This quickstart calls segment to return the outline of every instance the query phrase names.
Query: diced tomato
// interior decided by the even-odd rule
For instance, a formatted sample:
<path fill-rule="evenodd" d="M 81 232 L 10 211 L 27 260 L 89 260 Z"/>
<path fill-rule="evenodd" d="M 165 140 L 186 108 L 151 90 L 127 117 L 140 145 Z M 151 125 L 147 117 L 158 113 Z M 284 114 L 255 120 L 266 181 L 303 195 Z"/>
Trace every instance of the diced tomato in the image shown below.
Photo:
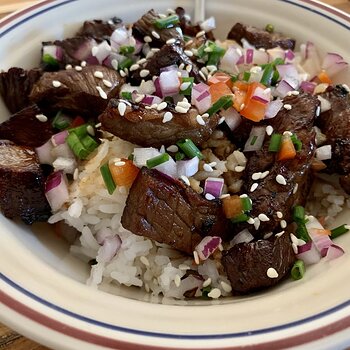
<path fill-rule="evenodd" d="M 319 235 L 326 235 L 330 236 L 332 234 L 331 230 L 324 229 L 320 229 L 314 228 L 312 230 L 314 234 Z"/>
<path fill-rule="evenodd" d="M 211 95 L 211 100 L 212 104 L 213 104 L 223 96 L 232 95 L 233 98 L 233 94 L 230 88 L 223 82 L 221 82 L 214 84 L 210 85 L 209 90 L 209 91 Z"/>
<path fill-rule="evenodd" d="M 237 81 L 233 83 L 233 89 L 234 91 L 238 89 L 238 90 L 243 91 L 247 91 L 250 84 L 249 84 L 246 82 L 237 80 Z"/>
<path fill-rule="evenodd" d="M 222 82 L 226 84 L 231 90 L 232 88 L 233 83 L 230 76 L 230 75 L 227 74 L 223 72 L 217 72 L 208 80 L 208 84 L 211 85 L 216 84 Z"/>
<path fill-rule="evenodd" d="M 137 176 L 140 169 L 136 167 L 131 160 L 126 159 L 122 159 L 118 162 L 110 162 L 109 167 L 112 177 L 116 185 L 121 186 L 131 186 L 131 185 Z"/>
<path fill-rule="evenodd" d="M 295 158 L 296 154 L 296 151 L 293 143 L 289 135 L 283 135 L 280 149 L 278 153 L 277 158 L 278 161 L 282 160 L 286 160 Z"/>
<path fill-rule="evenodd" d="M 84 119 L 80 116 L 78 116 L 74 118 L 70 126 L 68 127 L 73 128 L 74 128 L 82 125 L 86 123 Z"/>
<path fill-rule="evenodd" d="M 234 97 L 235 95 L 234 101 L 234 105 L 233 105 L 235 109 L 239 112 L 240 112 L 241 108 L 242 105 L 243 107 L 246 99 L 246 91 L 240 90 L 238 89 L 234 91 Z"/>
<path fill-rule="evenodd" d="M 229 219 L 237 217 L 238 215 L 242 214 L 243 211 L 242 202 L 241 198 L 237 195 L 232 195 L 232 196 L 224 198 L 222 201 L 223 206 L 223 210 L 227 219 Z"/>
<path fill-rule="evenodd" d="M 318 74 L 317 78 L 318 76 L 318 79 L 322 82 L 320 83 L 325 83 L 331 85 L 333 84 L 332 81 L 325 70 L 323 70 Z"/>

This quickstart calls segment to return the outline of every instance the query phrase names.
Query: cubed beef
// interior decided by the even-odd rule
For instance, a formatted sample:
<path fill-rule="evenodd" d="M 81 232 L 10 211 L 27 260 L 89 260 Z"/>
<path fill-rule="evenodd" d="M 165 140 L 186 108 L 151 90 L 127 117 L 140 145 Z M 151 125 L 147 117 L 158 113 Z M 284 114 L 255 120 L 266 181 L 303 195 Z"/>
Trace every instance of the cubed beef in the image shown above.
<path fill-rule="evenodd" d="M 114 17 L 108 21 L 100 20 L 91 20 L 85 21 L 81 29 L 78 31 L 77 36 L 81 36 L 93 38 L 99 42 L 109 38 L 115 30 L 122 25 L 122 21 L 119 17 Z"/>

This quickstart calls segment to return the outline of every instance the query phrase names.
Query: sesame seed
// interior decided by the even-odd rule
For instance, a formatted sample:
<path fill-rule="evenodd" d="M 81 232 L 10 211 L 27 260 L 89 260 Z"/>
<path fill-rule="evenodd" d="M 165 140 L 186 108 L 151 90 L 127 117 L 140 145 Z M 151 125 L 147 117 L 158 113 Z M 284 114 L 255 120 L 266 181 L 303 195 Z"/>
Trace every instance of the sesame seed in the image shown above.
<path fill-rule="evenodd" d="M 210 201 L 215 199 L 215 198 L 212 194 L 208 193 L 205 195 L 205 198 Z"/>
<path fill-rule="evenodd" d="M 245 167 L 243 166 L 237 166 L 234 168 L 235 172 L 243 172 L 245 169 Z"/>
<path fill-rule="evenodd" d="M 281 228 L 283 229 L 287 227 L 287 222 L 285 220 L 281 220 L 280 223 Z"/>
<path fill-rule="evenodd" d="M 144 42 L 148 43 L 152 42 L 152 38 L 149 36 L 145 36 L 144 38 Z"/>
<path fill-rule="evenodd" d="M 286 180 L 283 176 L 279 174 L 279 175 L 276 176 L 276 182 L 282 185 L 286 185 L 287 184 Z"/>
<path fill-rule="evenodd" d="M 38 121 L 43 122 L 47 122 L 48 118 L 43 114 L 39 114 L 35 116 Z"/>
<path fill-rule="evenodd" d="M 124 102 L 120 102 L 118 105 L 118 110 L 120 115 L 123 116 L 124 116 L 126 109 L 126 104 Z"/>
<path fill-rule="evenodd" d="M 251 224 L 252 226 L 255 222 L 255 220 L 254 219 L 250 217 L 247 221 L 247 223 Z"/>
<path fill-rule="evenodd" d="M 287 110 L 291 110 L 292 108 L 293 107 L 289 104 L 284 104 L 283 107 Z"/>
<path fill-rule="evenodd" d="M 348 85 L 346 84 L 342 84 L 342 87 L 348 92 L 350 92 L 350 89 Z"/>
<path fill-rule="evenodd" d="M 185 46 L 189 46 L 193 44 L 194 41 L 192 39 L 188 41 L 187 41 Z M 196 49 L 192 49 L 193 52 L 195 52 L 193 50 L 198 51 Z"/>
<path fill-rule="evenodd" d="M 103 83 L 106 87 L 111 88 L 113 85 L 111 82 L 105 79 L 103 79 Z"/>
<path fill-rule="evenodd" d="M 218 198 L 222 199 L 230 197 L 230 194 L 223 194 Z"/>
<path fill-rule="evenodd" d="M 255 230 L 258 230 L 260 226 L 260 222 L 259 218 L 254 218 L 254 226 Z"/>
<path fill-rule="evenodd" d="M 350 225 L 344 225 L 344 228 L 348 230 L 350 230 Z"/>
<path fill-rule="evenodd" d="M 183 182 L 188 186 L 190 186 L 190 182 L 187 176 L 183 175 L 180 177 Z"/>
<path fill-rule="evenodd" d="M 205 35 L 205 31 L 203 30 L 201 31 L 196 34 L 196 38 L 200 38 L 198 37 Z"/>
<path fill-rule="evenodd" d="M 258 215 L 259 220 L 263 222 L 266 222 L 271 220 L 267 217 L 267 215 L 262 213 Z"/>
<path fill-rule="evenodd" d="M 273 234 L 273 232 L 269 232 L 267 233 L 262 237 L 265 239 L 269 239 Z"/>
<path fill-rule="evenodd" d="M 147 62 L 148 61 L 144 58 L 143 58 L 139 60 L 135 63 L 141 65 Z"/>
<path fill-rule="evenodd" d="M 291 94 L 295 96 L 299 95 L 301 93 L 299 91 L 295 90 L 290 92 L 292 93 Z"/>
<path fill-rule="evenodd" d="M 232 287 L 227 283 L 223 281 L 221 281 L 220 284 L 224 291 L 228 293 L 230 293 L 232 291 Z"/>
<path fill-rule="evenodd" d="M 298 243 L 298 238 L 292 233 L 291 232 L 290 236 L 292 243 L 294 243 L 297 247 Z"/>
<path fill-rule="evenodd" d="M 266 171 L 262 173 L 260 177 L 260 179 L 264 179 L 265 177 L 269 175 L 269 171 Z"/>
<path fill-rule="evenodd" d="M 190 73 L 192 69 L 192 64 L 191 66 L 190 64 L 186 66 L 186 70 L 189 74 Z"/>
<path fill-rule="evenodd" d="M 82 61 L 80 65 L 82 66 L 80 67 L 86 67 L 87 66 L 87 62 L 86 61 Z"/>
<path fill-rule="evenodd" d="M 243 110 L 245 106 L 245 104 L 243 102 L 240 106 L 240 110 Z"/>
<path fill-rule="evenodd" d="M 218 299 L 221 295 L 221 290 L 219 288 L 215 288 L 213 289 L 208 293 L 208 297 L 212 298 L 213 299 Z"/>
<path fill-rule="evenodd" d="M 183 91 L 187 90 L 191 84 L 191 82 L 185 82 L 180 85 L 180 90 Z"/>
<path fill-rule="evenodd" d="M 155 39 L 160 39 L 160 35 L 155 31 L 152 31 L 151 33 L 153 37 L 157 38 Z"/>
<path fill-rule="evenodd" d="M 118 161 L 113 164 L 116 166 L 124 166 L 126 163 L 123 161 Z"/>
<path fill-rule="evenodd" d="M 168 147 L 167 150 L 167 151 L 175 153 L 176 152 L 178 152 L 178 146 L 176 145 L 172 145 Z"/>
<path fill-rule="evenodd" d="M 209 115 L 208 113 L 204 113 L 202 116 L 202 118 L 206 118 L 210 116 Z"/>
<path fill-rule="evenodd" d="M 154 52 L 150 50 L 147 54 L 146 57 L 146 59 L 149 59 L 153 57 L 154 56 Z"/>
<path fill-rule="evenodd" d="M 206 81 L 207 78 L 205 74 L 201 71 L 199 71 L 199 74 L 204 81 Z"/>
<path fill-rule="evenodd" d="M 141 256 L 140 259 L 141 263 L 142 263 L 146 266 L 150 266 L 149 260 L 144 256 Z"/>
<path fill-rule="evenodd" d="M 100 71 L 95 71 L 94 73 L 94 77 L 101 79 L 103 79 L 103 73 Z"/>
<path fill-rule="evenodd" d="M 94 128 L 90 125 L 89 124 L 86 128 L 87 133 L 91 135 L 92 136 L 96 135 L 95 134 Z"/>
<path fill-rule="evenodd" d="M 212 282 L 210 277 L 208 278 L 204 281 L 202 286 L 204 287 L 204 288 L 209 286 L 211 283 Z"/>
<path fill-rule="evenodd" d="M 67 64 L 65 67 L 66 70 L 69 70 L 73 68 L 71 64 Z"/>
<path fill-rule="evenodd" d="M 162 101 L 159 105 L 158 103 L 157 110 L 160 111 L 166 108 L 167 107 L 167 103 L 163 101 L 163 103 Z"/>
<path fill-rule="evenodd" d="M 161 49 L 157 48 L 151 48 L 151 51 L 153 52 L 157 52 Z"/>
<path fill-rule="evenodd" d="M 185 50 L 184 52 L 188 57 L 192 57 L 193 56 L 193 52 L 190 50 Z"/>
<path fill-rule="evenodd" d="M 179 267 L 180 270 L 185 271 L 191 268 L 187 265 L 185 264 L 180 264 Z"/>
<path fill-rule="evenodd" d="M 215 167 L 217 164 L 218 163 L 214 161 L 208 164 L 212 167 Z"/>
<path fill-rule="evenodd" d="M 116 59 L 113 59 L 111 62 L 111 64 L 113 68 L 113 69 L 118 70 L 119 63 L 118 62 Z"/>
<path fill-rule="evenodd" d="M 255 180 L 259 180 L 261 177 L 262 173 L 260 172 L 256 172 L 258 173 L 253 173 L 252 175 L 252 179 Z"/>
<path fill-rule="evenodd" d="M 292 243 L 292 247 L 295 254 L 298 254 L 298 248 L 296 244 Z"/>
<path fill-rule="evenodd" d="M 197 115 L 196 118 L 197 123 L 200 125 L 205 125 L 205 121 L 203 119 L 201 115 Z"/>
<path fill-rule="evenodd" d="M 139 69 L 140 68 L 139 64 L 134 64 L 130 66 L 130 71 L 135 71 Z"/>
<path fill-rule="evenodd" d="M 151 105 L 150 108 L 153 109 L 157 109 L 158 108 L 158 104 L 155 103 Z"/>
<path fill-rule="evenodd" d="M 279 276 L 277 272 L 274 268 L 269 268 L 267 271 L 267 276 L 270 278 L 277 278 Z"/>
<path fill-rule="evenodd" d="M 135 102 L 138 103 L 142 101 L 144 99 L 145 95 L 143 94 L 138 94 L 136 98 L 135 97 Z"/>
<path fill-rule="evenodd" d="M 204 164 L 203 167 L 204 170 L 208 172 L 213 172 L 213 168 L 208 164 Z"/>
<path fill-rule="evenodd" d="M 218 125 L 222 124 L 225 120 L 225 117 L 221 117 L 218 122 Z"/>
<path fill-rule="evenodd" d="M 75 70 L 79 72 L 83 70 L 84 69 L 80 66 L 75 66 L 75 68 L 74 66 Z"/>
<path fill-rule="evenodd" d="M 266 132 L 268 136 L 271 136 L 273 132 L 274 129 L 273 128 L 271 125 L 267 125 L 269 126 L 266 126 Z"/>
<path fill-rule="evenodd" d="M 95 47 L 92 47 L 91 53 L 92 51 L 92 56 L 96 56 L 99 50 L 97 46 L 93 46 Z"/>
<path fill-rule="evenodd" d="M 247 194 L 243 194 L 238 197 L 242 198 L 246 198 L 249 196 Z"/>
<path fill-rule="evenodd" d="M 120 70 L 119 73 L 121 76 L 122 77 L 126 77 L 127 74 L 122 70 Z"/>
<path fill-rule="evenodd" d="M 78 179 L 79 171 L 77 167 L 74 171 L 73 175 L 73 179 L 76 180 Z"/>
<path fill-rule="evenodd" d="M 201 70 L 205 75 L 208 75 L 209 73 L 208 69 L 206 67 L 202 67 Z"/>
<path fill-rule="evenodd" d="M 280 232 L 275 235 L 275 237 L 279 237 L 282 236 L 285 232 L 286 231 L 282 231 Z"/>
<path fill-rule="evenodd" d="M 146 69 L 144 69 L 140 71 L 140 77 L 144 78 L 148 76 L 150 73 L 150 71 Z"/>
<path fill-rule="evenodd" d="M 277 211 L 276 214 L 279 219 L 283 218 L 283 213 L 279 211 Z"/>
<path fill-rule="evenodd" d="M 298 189 L 298 183 L 296 183 L 293 190 L 293 194 L 297 194 L 296 193 Z"/>
<path fill-rule="evenodd" d="M 199 256 L 198 255 L 197 251 L 193 251 L 193 255 L 195 263 L 198 265 L 200 264 Z"/>
<path fill-rule="evenodd" d="M 176 39 L 174 38 L 170 38 L 172 39 L 168 39 L 166 42 L 166 44 L 170 45 L 175 43 L 176 41 Z"/>
<path fill-rule="evenodd" d="M 101 98 L 103 99 L 107 99 L 108 97 L 104 90 L 99 86 L 96 86 L 97 91 L 98 91 Z"/>
<path fill-rule="evenodd" d="M 53 87 L 57 88 L 61 86 L 62 85 L 61 82 L 57 81 L 58 80 L 53 80 L 52 83 Z"/>
<path fill-rule="evenodd" d="M 293 134 L 293 133 L 289 131 L 285 131 L 284 130 L 283 135 L 288 136 L 292 136 Z"/>
<path fill-rule="evenodd" d="M 173 114 L 171 112 L 167 111 L 167 113 L 166 111 L 163 117 L 163 121 L 161 122 L 165 123 L 168 122 L 173 118 Z"/>
<path fill-rule="evenodd" d="M 179 275 L 177 275 L 179 274 L 175 275 L 174 282 L 177 288 L 178 287 L 179 287 L 181 283 L 181 279 Z"/>
<path fill-rule="evenodd" d="M 183 113 L 184 114 L 188 112 L 188 109 L 185 108 L 177 105 L 175 108 L 175 111 L 179 113 Z"/>
<path fill-rule="evenodd" d="M 254 192 L 258 187 L 258 183 L 253 183 L 250 189 L 250 192 Z"/>
<path fill-rule="evenodd" d="M 103 125 L 101 123 L 97 123 L 95 126 L 95 128 L 99 128 Z"/>

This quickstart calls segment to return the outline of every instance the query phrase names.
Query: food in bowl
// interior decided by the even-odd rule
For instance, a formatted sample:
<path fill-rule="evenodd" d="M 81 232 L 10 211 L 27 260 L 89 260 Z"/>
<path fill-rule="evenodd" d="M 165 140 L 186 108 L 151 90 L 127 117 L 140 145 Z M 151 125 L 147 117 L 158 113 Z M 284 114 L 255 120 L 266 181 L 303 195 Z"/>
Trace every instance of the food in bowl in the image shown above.
<path fill-rule="evenodd" d="M 333 86 L 333 78 L 348 66 L 340 55 L 328 53 L 320 59 L 314 43 L 308 42 L 295 50 L 295 40 L 280 33 L 270 25 L 261 29 L 239 23 L 235 24 L 224 41 L 216 40 L 213 33 L 214 18 L 193 26 L 181 7 L 166 14 L 159 14 L 151 10 L 132 25 L 126 25 L 119 19 L 86 21 L 74 38 L 43 43 L 41 67 L 26 71 L 16 67 L 0 74 L 0 91 L 13 116 L 0 125 L 1 149 L 1 210 L 10 218 L 19 216 L 27 224 L 44 220 L 54 225 L 57 233 L 72 242 L 71 252 L 92 265 L 88 284 L 95 286 L 112 283 L 141 287 L 155 295 L 161 294 L 168 298 L 202 297 L 215 299 L 233 294 L 245 294 L 273 286 L 290 275 L 295 279 L 303 278 L 306 265 L 341 256 L 345 251 L 331 240 L 348 231 L 348 225 L 330 229 L 333 217 L 349 203 L 349 127 L 349 89 L 345 84 Z M 340 186 L 323 183 L 319 178 L 322 172 L 340 175 Z"/>

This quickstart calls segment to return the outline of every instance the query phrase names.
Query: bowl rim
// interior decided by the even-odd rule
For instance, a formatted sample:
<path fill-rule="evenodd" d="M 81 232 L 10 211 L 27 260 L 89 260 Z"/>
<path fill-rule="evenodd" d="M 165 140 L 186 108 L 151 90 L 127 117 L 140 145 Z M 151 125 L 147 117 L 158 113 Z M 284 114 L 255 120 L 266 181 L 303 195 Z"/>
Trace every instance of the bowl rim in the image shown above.
<path fill-rule="evenodd" d="M 250 332 L 238 333 L 231 333 L 219 335 L 176 335 L 134 330 L 108 324 L 103 325 L 101 322 L 87 319 L 83 316 L 71 312 L 51 303 L 32 293 L 9 278 L 4 274 L 0 272 L 0 280 L 8 286 L 23 294 L 33 300 L 75 318 L 82 319 L 86 322 L 101 326 L 114 327 L 120 331 L 140 334 L 152 337 L 157 337 L 169 339 L 181 337 L 187 339 L 210 339 L 214 337 L 218 339 L 233 338 L 244 335 L 261 333 L 284 329 L 303 324 L 342 311 L 349 309 L 350 305 L 350 300 L 335 306 L 327 310 L 306 318 L 286 324 Z M 97 345 L 109 348 L 132 349 L 137 344 L 92 333 L 63 323 L 36 310 L 28 305 L 17 300 L 4 290 L 0 289 L 0 302 L 9 308 L 34 322 L 70 337 L 82 340 Z M 302 338 L 298 335 L 286 337 L 282 339 L 268 341 L 254 345 L 254 349 L 268 349 L 301 345 L 317 340 L 324 337 L 333 335 L 350 327 L 350 311 L 348 315 L 324 326 L 305 332 Z M 0 20 L 0 38 L 32 18 L 59 7 L 80 0 L 43 0 L 35 4 L 7 16 Z M 350 30 L 350 15 L 329 5 L 313 0 L 279 0 L 316 13 Z M 176 349 L 173 347 L 167 347 L 155 345 L 142 345 L 142 349 Z M 242 349 L 248 346 L 230 346 L 229 349 Z M 227 347 L 215 347 L 215 349 L 227 349 Z"/>

